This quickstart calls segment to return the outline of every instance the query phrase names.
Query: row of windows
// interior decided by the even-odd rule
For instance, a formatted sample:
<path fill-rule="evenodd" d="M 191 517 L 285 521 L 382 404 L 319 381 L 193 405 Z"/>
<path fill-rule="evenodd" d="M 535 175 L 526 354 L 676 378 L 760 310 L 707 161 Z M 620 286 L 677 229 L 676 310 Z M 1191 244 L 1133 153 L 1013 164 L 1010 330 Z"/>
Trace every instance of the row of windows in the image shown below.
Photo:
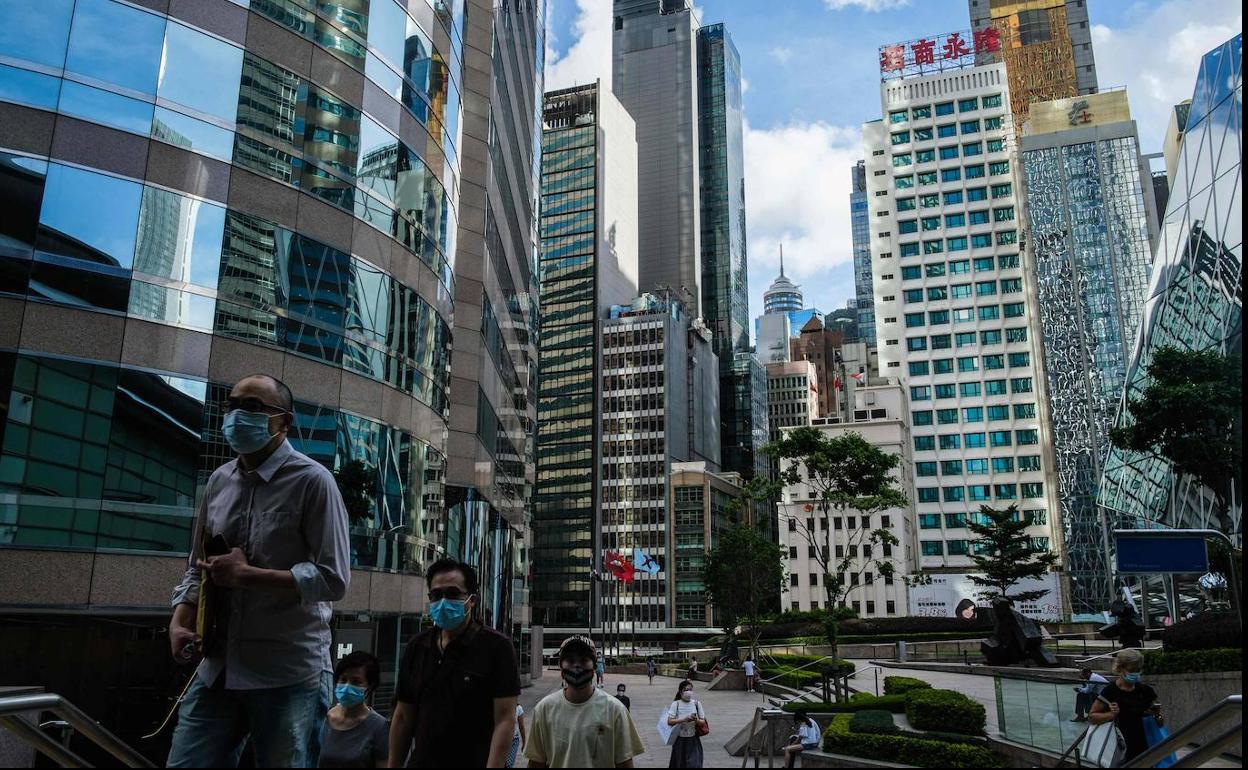
<path fill-rule="evenodd" d="M 1038 428 L 1009 431 L 975 432 L 962 434 L 962 447 L 970 449 L 993 447 L 1010 447 L 1016 441 L 1019 446 L 1034 446 L 1039 444 Z M 942 420 L 940 424 L 957 424 L 959 416 L 959 409 L 939 410 L 937 411 L 949 413 L 950 421 Z M 956 443 L 951 438 L 946 445 L 950 448 L 957 448 Z M 915 416 L 923 412 L 914 412 Z"/>
<path fill-rule="evenodd" d="M 989 346 L 1002 344 L 1004 330 L 1004 343 L 1011 344 L 1027 341 L 1027 327 L 1016 327 L 1003 330 L 986 330 L 978 332 L 960 332 L 952 334 L 931 335 L 930 337 L 911 337 L 906 340 L 907 351 L 914 352 L 929 350 L 944 350 L 978 345 Z"/>
<path fill-rule="evenodd" d="M 959 374 L 979 371 L 981 362 L 985 370 L 1003 370 L 1006 366 L 1007 356 L 999 354 L 956 358 L 956 370 Z M 946 358 L 927 361 L 911 361 L 908 365 L 909 375 L 917 377 L 921 376 L 951 374 L 955 372 L 955 359 Z M 1011 368 L 1022 368 L 1030 366 L 1030 352 L 1016 352 L 1008 354 L 1008 363 Z"/>
<path fill-rule="evenodd" d="M 978 546 L 965 540 L 957 539 L 946 541 L 931 541 L 925 540 L 920 542 L 922 556 L 940 556 L 945 555 L 945 545 L 948 544 L 948 556 L 962 556 L 969 555 L 972 548 L 978 554 L 989 552 L 989 546 Z M 1047 551 L 1049 547 L 1049 537 L 1030 537 L 1031 548 L 1041 551 Z"/>
<path fill-rule="evenodd" d="M 924 240 L 921 244 L 917 242 L 903 243 L 899 245 L 899 253 L 902 258 L 917 256 L 921 253 L 925 255 L 964 251 L 970 248 L 984 248 L 991 247 L 994 243 L 999 246 L 1016 244 L 1018 240 L 1016 230 L 1008 230 L 973 235 L 969 237 L 965 236 L 952 237 L 947 239 Z M 881 233 L 882 237 L 889 233 Z"/>
<path fill-rule="evenodd" d="M 661 324 L 639 328 L 632 328 L 622 331 L 604 331 L 602 335 L 602 344 L 605 350 L 630 346 L 657 345 L 663 344 L 665 337 L 665 329 Z"/>
<path fill-rule="evenodd" d="M 651 347 L 647 349 L 633 350 L 627 352 L 611 353 L 604 354 L 602 358 L 602 365 L 605 370 L 610 370 L 627 368 L 663 366 L 666 360 L 665 351 L 662 347 L 656 348 Z"/>
<path fill-rule="evenodd" d="M 872 529 L 872 517 L 868 514 L 861 517 L 855 516 L 847 516 L 844 522 L 847 529 L 854 530 L 859 528 L 866 529 Z M 807 517 L 805 521 L 806 532 L 816 532 L 816 526 L 819 531 L 827 531 L 829 518 L 825 517 Z M 886 529 L 892 528 L 891 515 L 881 515 L 879 527 Z M 795 518 L 787 517 L 788 532 L 797 532 L 799 522 Z M 838 531 L 842 529 L 842 516 L 831 517 L 832 528 Z"/>
<path fill-rule="evenodd" d="M 942 516 L 945 529 L 958 529 L 967 527 L 968 521 L 980 525 L 989 525 L 989 519 L 985 514 L 976 511 L 971 513 L 961 512 L 938 514 L 920 514 L 919 519 L 920 529 L 941 529 Z M 1015 522 L 1025 521 L 1030 525 L 1047 525 L 1047 515 L 1044 509 L 1026 509 L 1021 511 L 1015 510 L 1011 516 L 1011 520 Z M 939 491 L 935 488 L 920 488 L 920 496 L 924 498 L 921 502 L 938 502 L 934 493 Z"/>
<path fill-rule="evenodd" d="M 855 586 L 860 585 L 860 578 L 862 585 L 873 585 L 875 581 L 875 573 L 868 571 L 861 573 L 841 573 L 840 580 L 842 585 Z M 821 585 L 821 573 L 808 573 L 809 586 L 815 586 Z M 790 585 L 795 587 L 800 585 L 798 573 L 790 573 Z M 894 579 L 891 574 L 881 574 L 884 585 L 893 585 Z M 875 602 L 867 602 L 873 608 Z"/>
<path fill-rule="evenodd" d="M 948 183 L 968 179 L 985 178 L 985 171 L 988 176 L 1004 175 L 1010 172 L 1008 160 L 992 161 L 987 164 L 978 164 L 896 176 L 894 182 L 896 189 L 913 189 L 916 185 L 916 180 L 919 187 L 935 184 L 939 181 Z"/>
<path fill-rule="evenodd" d="M 907 110 L 897 110 L 889 112 L 889 124 L 904 123 L 911 119 L 916 120 L 930 119 L 933 115 L 940 117 L 954 114 L 956 104 L 957 112 L 965 113 L 979 109 L 990 109 L 1002 107 L 1003 99 L 1001 94 L 993 94 L 980 97 L 969 97 L 953 101 L 943 102 L 932 105 L 915 106 Z"/>
<path fill-rule="evenodd" d="M 986 142 L 977 141 L 938 147 L 932 147 L 906 152 L 893 153 L 891 160 L 893 167 L 898 169 L 911 166 L 965 158 L 971 158 L 984 155 L 985 149 L 989 153 L 1003 153 L 1006 149 L 1004 139 L 991 139 Z M 930 139 L 930 128 L 928 132 Z"/>
<path fill-rule="evenodd" d="M 934 326 L 947 325 L 951 323 L 958 324 L 974 323 L 976 321 L 989 321 L 998 320 L 1003 317 L 1008 318 L 1022 317 L 1024 313 L 1024 303 L 1013 303 L 1005 305 L 984 305 L 975 307 L 937 310 L 905 314 L 905 328 L 920 328 L 926 325 Z"/>
<path fill-rule="evenodd" d="M 942 229 L 942 226 L 947 229 L 990 224 L 992 222 L 1000 222 L 1015 221 L 1015 210 L 1013 206 L 1005 206 L 991 209 L 991 215 L 989 209 L 946 214 L 943 218 L 943 225 L 941 216 L 926 217 L 919 219 L 898 220 L 898 230 L 900 234 L 911 234 L 921 231 L 930 232 Z"/>
<path fill-rule="evenodd" d="M 984 421 L 984 407 L 964 407 L 960 415 L 957 407 L 937 410 L 912 410 L 912 424 L 916 426 L 930 426 L 934 424 L 949 425 L 962 423 L 975 423 Z M 1034 419 L 1036 415 L 1035 403 L 1012 405 L 1015 419 Z M 983 446 L 982 434 L 966 434 L 967 439 L 966 447 Z M 996 411 L 990 419 L 1008 419 Z M 949 448 L 957 448 L 956 438 L 949 438 L 952 444 Z M 978 437 L 977 443 L 970 440 L 971 435 Z"/>
<path fill-rule="evenodd" d="M 990 472 L 997 473 L 1032 472 L 1041 470 L 1041 457 L 1036 454 L 1016 457 L 1011 456 L 987 458 L 975 458 L 941 461 L 941 475 L 986 475 Z M 956 434 L 940 435 L 942 449 L 959 449 L 961 436 Z M 916 437 L 916 450 L 935 450 L 935 436 Z M 918 438 L 926 439 L 921 443 Z M 934 500 L 925 500 L 925 502 L 934 502 Z"/>
<path fill-rule="evenodd" d="M 1010 501 L 1020 499 L 1037 499 L 1044 497 L 1043 482 L 1033 482 L 1020 484 L 1010 483 L 970 485 L 966 486 L 921 487 L 918 502 L 926 504 L 941 502 L 950 503 L 969 502 Z M 920 529 L 940 528 L 940 514 L 920 514 Z M 946 528 L 966 527 L 965 513 L 952 514 L 944 514 Z M 943 475 L 961 475 L 958 471 Z"/>
<path fill-rule="evenodd" d="M 991 255 L 972 259 L 959 259 L 946 262 L 931 262 L 921 265 L 904 265 L 901 269 L 901 276 L 903 281 L 942 277 L 946 275 L 967 275 L 973 272 L 992 272 L 998 270 L 1017 269 L 1020 263 L 1017 255 L 1004 255 L 999 258 Z M 890 280 L 892 275 L 887 274 L 882 276 L 884 280 Z"/>
<path fill-rule="evenodd" d="M 613 391 L 648 388 L 663 388 L 665 379 L 663 370 L 658 369 L 649 371 L 628 373 L 629 374 L 612 374 L 604 375 L 602 379 L 602 387 L 604 391 Z M 624 364 L 632 367 L 637 364 Z M 618 358 L 610 356 L 606 358 Z"/>
<path fill-rule="evenodd" d="M 897 212 L 902 212 L 915 210 L 916 206 L 924 208 L 934 208 L 942 205 L 947 206 L 958 205 L 968 202 L 980 202 L 988 200 L 990 195 L 994 200 L 1008 197 L 1012 195 L 1012 182 L 1003 182 L 984 187 L 975 187 L 962 190 L 952 190 L 941 193 L 929 193 L 917 196 L 902 197 L 897 199 Z"/>

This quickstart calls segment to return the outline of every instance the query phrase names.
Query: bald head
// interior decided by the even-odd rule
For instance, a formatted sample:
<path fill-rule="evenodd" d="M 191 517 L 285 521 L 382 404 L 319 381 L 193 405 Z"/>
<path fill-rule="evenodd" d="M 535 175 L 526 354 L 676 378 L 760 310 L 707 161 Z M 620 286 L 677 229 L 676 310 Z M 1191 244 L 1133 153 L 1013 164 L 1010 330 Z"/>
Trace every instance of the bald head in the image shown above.
<path fill-rule="evenodd" d="M 232 391 L 232 396 L 242 388 L 250 395 L 260 396 L 265 402 L 274 406 L 280 407 L 288 412 L 293 412 L 293 394 L 290 388 L 282 381 L 268 374 L 253 374 L 240 379 Z"/>

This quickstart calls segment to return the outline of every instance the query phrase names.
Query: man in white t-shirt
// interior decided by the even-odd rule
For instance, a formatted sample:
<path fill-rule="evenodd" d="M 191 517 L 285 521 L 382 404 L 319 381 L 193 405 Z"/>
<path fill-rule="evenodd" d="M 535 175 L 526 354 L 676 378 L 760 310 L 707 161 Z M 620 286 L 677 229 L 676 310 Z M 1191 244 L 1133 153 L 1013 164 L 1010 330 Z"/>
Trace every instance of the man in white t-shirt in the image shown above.
<path fill-rule="evenodd" d="M 756 676 L 756 665 L 751 656 L 747 656 L 743 664 L 743 667 L 746 680 L 746 689 L 750 692 L 755 692 Z"/>
<path fill-rule="evenodd" d="M 1087 715 L 1098 694 L 1110 683 L 1105 677 L 1085 667 L 1080 672 L 1085 685 L 1074 688 L 1076 693 L 1075 715 L 1071 722 L 1080 722 L 1087 721 Z"/>
<path fill-rule="evenodd" d="M 530 768 L 633 768 L 633 758 L 644 752 L 642 741 L 623 703 L 594 686 L 596 649 L 589 637 L 573 635 L 562 643 L 558 656 L 564 687 L 542 699 L 532 711 L 525 754 Z"/>

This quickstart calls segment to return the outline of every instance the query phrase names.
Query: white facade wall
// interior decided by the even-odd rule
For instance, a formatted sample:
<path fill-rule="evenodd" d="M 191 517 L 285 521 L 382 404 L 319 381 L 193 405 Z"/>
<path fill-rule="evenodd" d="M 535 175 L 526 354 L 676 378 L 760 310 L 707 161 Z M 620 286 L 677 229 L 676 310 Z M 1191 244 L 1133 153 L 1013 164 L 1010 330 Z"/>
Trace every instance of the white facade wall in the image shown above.
<path fill-rule="evenodd" d="M 985 503 L 999 509 L 1014 504 L 1040 521 L 1031 531 L 1038 544 L 1061 552 L 1060 527 L 1047 424 L 1038 307 L 1033 277 L 1024 252 L 1020 175 L 1004 64 L 994 64 L 881 83 L 882 120 L 864 126 L 873 271 L 881 376 L 901 378 L 909 394 L 914 463 L 914 488 L 921 566 L 928 570 L 965 571 L 972 563 L 966 555 L 971 537 L 964 524 Z"/>
<path fill-rule="evenodd" d="M 611 305 L 624 303 L 636 296 L 638 289 L 639 230 L 638 209 L 638 160 L 635 122 L 617 99 L 600 82 L 598 90 L 598 210 L 597 233 L 599 241 L 597 256 L 598 280 L 598 314 L 601 318 Z"/>
<path fill-rule="evenodd" d="M 818 386 L 817 371 L 813 363 L 807 361 L 767 363 L 766 367 L 768 378 L 768 412 L 769 440 L 774 441 L 778 439 L 782 428 L 806 425 L 818 414 Z"/>
<path fill-rule="evenodd" d="M 757 338 L 757 354 L 763 365 L 790 361 L 790 341 L 792 328 L 788 314 L 783 312 L 768 313 L 758 317 Z"/>
<path fill-rule="evenodd" d="M 783 607 L 802 611 L 827 608 L 823 574 L 808 540 L 790 520 L 804 520 L 813 525 L 821 544 L 826 532 L 831 529 L 832 566 L 838 565 L 837 548 L 848 548 L 851 538 L 850 518 L 858 529 L 864 524 L 857 513 L 844 517 L 830 511 L 825 519 L 810 488 L 803 483 L 786 488 L 780 504 L 779 542 L 786 554 L 788 576 L 781 602 Z M 850 573 L 862 572 L 859 585 L 851 588 L 844 601 L 845 605 L 854 608 L 861 617 L 903 616 L 908 614 L 908 594 L 904 577 L 918 571 L 916 527 L 913 508 L 911 504 L 869 516 L 868 529 L 887 528 L 899 541 L 887 558 L 893 563 L 896 573 L 890 584 L 872 567 L 865 567 L 862 552 L 851 562 Z M 898 486 L 906 493 L 912 488 L 911 438 L 907 420 L 906 394 L 899 383 L 859 387 L 855 393 L 855 414 L 866 414 L 865 419 L 848 422 L 836 418 L 815 420 L 814 424 L 829 438 L 852 432 L 858 433 L 877 448 L 902 457 L 896 475 Z M 864 542 L 869 538 L 864 537 L 854 542 Z"/>

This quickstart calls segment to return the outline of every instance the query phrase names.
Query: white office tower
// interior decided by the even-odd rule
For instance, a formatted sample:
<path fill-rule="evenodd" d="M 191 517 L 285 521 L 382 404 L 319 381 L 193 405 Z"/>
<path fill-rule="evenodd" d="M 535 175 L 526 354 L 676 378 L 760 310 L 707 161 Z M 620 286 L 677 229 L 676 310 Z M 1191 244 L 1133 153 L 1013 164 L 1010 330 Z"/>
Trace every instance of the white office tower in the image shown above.
<path fill-rule="evenodd" d="M 827 609 L 825 579 L 815 551 L 828 548 L 830 567 L 834 572 L 847 555 L 851 560 L 841 579 L 847 587 L 841 603 L 866 618 L 910 615 L 906 580 L 918 570 L 917 542 L 912 501 L 905 506 L 865 516 L 850 510 L 847 516 L 830 509 L 825 515 L 815 492 L 804 483 L 785 488 L 780 505 L 779 542 L 787 556 L 787 591 L 781 600 L 792 610 Z M 854 404 L 846 421 L 838 417 L 813 419 L 813 423 L 828 439 L 855 432 L 884 452 L 901 456 L 902 461 L 894 473 L 897 486 L 907 492 L 911 486 L 913 466 L 905 389 L 897 380 L 873 379 L 865 381 L 853 393 Z M 870 546 L 870 531 L 881 528 L 889 530 L 899 542 L 896 546 L 886 545 L 873 552 Z M 894 570 L 891 576 L 881 574 L 877 562 L 889 562 Z"/>
<path fill-rule="evenodd" d="M 921 564 L 927 571 L 965 572 L 970 563 L 968 522 L 984 504 L 1000 509 L 1016 504 L 1031 521 L 1035 545 L 1061 551 L 1046 413 L 1036 294 L 1024 256 L 1018 161 L 1004 64 L 973 65 L 974 57 L 939 68 L 892 71 L 881 83 L 882 120 L 864 125 L 875 302 L 881 376 L 902 378 L 909 395 Z"/>

